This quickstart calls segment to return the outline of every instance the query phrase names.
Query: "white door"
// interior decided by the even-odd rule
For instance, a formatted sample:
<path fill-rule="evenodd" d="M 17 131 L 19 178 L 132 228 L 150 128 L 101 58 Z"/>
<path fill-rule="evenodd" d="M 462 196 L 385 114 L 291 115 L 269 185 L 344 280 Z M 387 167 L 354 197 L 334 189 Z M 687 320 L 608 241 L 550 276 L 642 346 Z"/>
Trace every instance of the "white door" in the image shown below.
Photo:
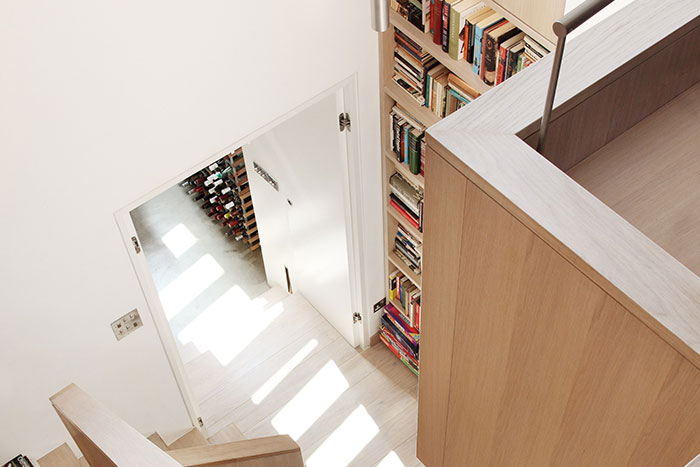
<path fill-rule="evenodd" d="M 244 151 L 265 265 L 269 282 L 286 288 L 286 266 L 294 293 L 301 293 L 338 331 L 352 346 L 356 345 L 351 301 L 348 239 L 351 235 L 351 223 L 346 140 L 345 133 L 339 131 L 338 116 L 343 110 L 342 89 L 319 100 L 245 146 Z M 256 163 L 278 182 L 278 191 L 252 169 Z"/>

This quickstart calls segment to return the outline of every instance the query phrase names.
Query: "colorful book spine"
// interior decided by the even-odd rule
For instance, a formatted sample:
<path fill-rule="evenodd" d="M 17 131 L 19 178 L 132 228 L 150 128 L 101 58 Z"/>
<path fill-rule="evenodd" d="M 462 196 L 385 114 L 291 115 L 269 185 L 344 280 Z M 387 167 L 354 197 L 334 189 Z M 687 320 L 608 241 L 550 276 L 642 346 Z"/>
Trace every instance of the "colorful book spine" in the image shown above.
<path fill-rule="evenodd" d="M 452 9 L 449 20 L 448 39 L 448 48 L 447 52 L 452 59 L 457 60 L 459 59 L 458 53 L 459 51 L 459 36 L 463 26 L 460 24 L 461 16 L 458 9 Z"/>
<path fill-rule="evenodd" d="M 393 199 L 389 202 L 391 206 L 416 229 L 420 229 L 419 221 L 417 221 L 411 216 Z"/>
<path fill-rule="evenodd" d="M 443 0 L 442 6 L 441 39 L 441 44 L 443 52 L 449 52 L 449 25 L 450 13 L 451 7 L 450 0 Z"/>
<path fill-rule="evenodd" d="M 431 19 L 433 34 L 433 42 L 438 45 L 442 45 L 442 16 L 443 0 L 434 0 L 431 6 Z"/>

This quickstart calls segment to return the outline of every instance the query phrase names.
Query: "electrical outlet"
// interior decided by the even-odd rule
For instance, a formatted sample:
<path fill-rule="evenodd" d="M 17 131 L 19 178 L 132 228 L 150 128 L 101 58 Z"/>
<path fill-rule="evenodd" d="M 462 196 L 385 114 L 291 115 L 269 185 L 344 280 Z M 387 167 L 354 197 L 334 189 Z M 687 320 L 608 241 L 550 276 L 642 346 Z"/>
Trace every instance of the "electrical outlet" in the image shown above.
<path fill-rule="evenodd" d="M 117 340 L 120 340 L 129 334 L 142 327 L 143 325 L 141 318 L 137 309 L 134 309 L 110 324 Z"/>
<path fill-rule="evenodd" d="M 386 298 L 382 298 L 381 300 L 376 303 L 375 303 L 373 308 L 374 312 L 375 313 L 382 309 L 386 304 Z"/>

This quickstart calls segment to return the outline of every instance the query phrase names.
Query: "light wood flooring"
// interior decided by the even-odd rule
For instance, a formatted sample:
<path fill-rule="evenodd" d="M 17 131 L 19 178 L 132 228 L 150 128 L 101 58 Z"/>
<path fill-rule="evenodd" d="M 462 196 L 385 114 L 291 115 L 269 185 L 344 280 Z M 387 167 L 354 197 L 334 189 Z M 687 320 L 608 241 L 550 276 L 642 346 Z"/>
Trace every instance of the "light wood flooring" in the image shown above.
<path fill-rule="evenodd" d="M 197 398 L 211 444 L 279 434 L 289 434 L 300 444 L 306 465 L 339 466 L 413 466 L 422 465 L 415 457 L 417 411 L 417 379 L 382 343 L 364 351 L 353 349 L 301 295 L 289 295 L 275 287 L 254 301 L 259 308 L 241 324 L 257 331 L 254 338 L 239 330 L 250 342 L 229 361 L 209 350 L 203 352 L 191 343 L 184 345 L 182 351 L 190 381 Z M 232 352 L 222 352 L 230 359 Z"/>

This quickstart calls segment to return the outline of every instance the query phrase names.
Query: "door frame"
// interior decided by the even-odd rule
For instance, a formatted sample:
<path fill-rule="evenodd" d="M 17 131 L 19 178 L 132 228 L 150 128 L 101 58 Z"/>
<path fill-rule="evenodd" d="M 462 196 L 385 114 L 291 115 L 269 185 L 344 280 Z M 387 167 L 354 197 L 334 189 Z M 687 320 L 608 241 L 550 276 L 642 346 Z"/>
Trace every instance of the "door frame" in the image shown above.
<path fill-rule="evenodd" d="M 343 174 L 344 184 L 346 231 L 352 312 L 360 313 L 362 320 L 354 326 L 355 344 L 365 348 L 369 347 L 371 337 L 369 327 L 371 305 L 364 282 L 367 276 L 363 272 L 366 263 L 363 259 L 364 251 L 364 227 L 362 219 L 362 171 L 359 111 L 358 79 L 356 73 L 293 109 L 167 181 L 115 212 L 114 216 L 128 255 L 151 316 L 193 426 L 200 427 L 201 413 L 193 392 L 175 339 L 159 298 L 155 284 L 144 254 L 136 253 L 131 237 L 139 238 L 129 212 L 149 201 L 189 176 L 251 141 L 330 95 L 337 95 L 342 98 L 345 110 L 352 117 L 351 130 L 343 132 L 346 136 L 346 151 L 341 151 L 345 170 Z M 206 425 L 203 429 L 206 436 Z"/>

